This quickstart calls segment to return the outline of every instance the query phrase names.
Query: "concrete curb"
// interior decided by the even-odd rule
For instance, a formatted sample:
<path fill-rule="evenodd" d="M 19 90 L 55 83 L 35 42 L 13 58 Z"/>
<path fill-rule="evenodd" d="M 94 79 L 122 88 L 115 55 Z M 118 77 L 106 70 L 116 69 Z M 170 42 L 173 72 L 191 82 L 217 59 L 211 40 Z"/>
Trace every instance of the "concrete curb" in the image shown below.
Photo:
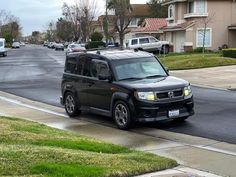
<path fill-rule="evenodd" d="M 158 172 L 151 173 L 138 176 L 135 177 L 223 177 L 211 173 L 205 172 L 191 168 L 182 166 L 178 166 L 178 167 L 171 169 Z"/>

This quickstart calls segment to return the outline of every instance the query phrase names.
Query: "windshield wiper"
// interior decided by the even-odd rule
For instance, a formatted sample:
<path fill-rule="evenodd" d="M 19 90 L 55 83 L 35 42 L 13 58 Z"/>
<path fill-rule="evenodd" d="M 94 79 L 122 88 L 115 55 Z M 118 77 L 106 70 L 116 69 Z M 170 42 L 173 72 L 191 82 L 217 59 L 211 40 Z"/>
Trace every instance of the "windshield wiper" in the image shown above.
<path fill-rule="evenodd" d="M 145 77 L 146 78 L 150 78 L 163 77 L 167 77 L 164 75 L 153 75 Z"/>
<path fill-rule="evenodd" d="M 145 78 L 135 77 L 130 77 L 128 78 L 121 79 L 118 81 L 129 80 L 140 80 Z"/>

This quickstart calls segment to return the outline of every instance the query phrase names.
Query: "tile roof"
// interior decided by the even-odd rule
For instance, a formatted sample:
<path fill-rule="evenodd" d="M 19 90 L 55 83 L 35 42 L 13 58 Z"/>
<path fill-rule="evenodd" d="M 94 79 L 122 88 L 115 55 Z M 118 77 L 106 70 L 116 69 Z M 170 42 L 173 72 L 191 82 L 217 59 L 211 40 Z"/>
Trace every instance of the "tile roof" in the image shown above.
<path fill-rule="evenodd" d="M 148 18 L 144 19 L 144 21 L 142 25 L 143 26 L 133 30 L 133 32 L 156 32 L 160 30 L 162 28 L 167 26 L 167 22 L 165 18 Z"/>
<path fill-rule="evenodd" d="M 186 22 L 172 26 L 167 26 L 162 28 L 162 30 L 167 31 L 172 31 L 185 30 L 189 27 L 195 24 L 195 22 L 193 21 L 188 21 Z"/>

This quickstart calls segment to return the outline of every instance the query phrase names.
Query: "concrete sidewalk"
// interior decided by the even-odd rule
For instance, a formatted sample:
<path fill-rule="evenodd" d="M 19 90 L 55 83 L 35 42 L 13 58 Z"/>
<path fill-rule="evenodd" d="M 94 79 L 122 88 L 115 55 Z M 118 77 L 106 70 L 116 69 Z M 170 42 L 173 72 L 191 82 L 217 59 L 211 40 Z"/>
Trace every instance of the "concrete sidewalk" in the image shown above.
<path fill-rule="evenodd" d="M 191 84 L 196 85 L 209 87 L 226 89 L 233 90 L 235 90 L 236 88 L 236 67 L 235 65 L 233 66 L 226 66 L 210 68 L 199 69 L 185 70 L 171 71 L 170 74 L 174 76 L 182 78 L 190 82 Z"/>
<path fill-rule="evenodd" d="M 123 131 L 116 129 L 112 121 L 105 121 L 101 118 L 83 114 L 83 115 L 76 119 L 71 119 L 66 116 L 63 108 L 56 107 L 41 103 L 29 100 L 2 92 L 0 92 L 0 115 L 10 116 L 22 118 L 38 122 L 52 127 L 76 132 L 83 135 L 99 139 L 107 142 L 125 146 L 138 150 L 149 152 L 175 159 L 181 165 L 177 168 L 160 172 L 144 175 L 143 177 L 157 176 L 160 177 L 207 177 L 230 176 L 234 177 L 236 174 L 235 163 L 236 165 L 236 145 L 226 143 L 208 139 L 202 138 L 155 129 L 147 128 L 139 128 L 128 131 Z"/>

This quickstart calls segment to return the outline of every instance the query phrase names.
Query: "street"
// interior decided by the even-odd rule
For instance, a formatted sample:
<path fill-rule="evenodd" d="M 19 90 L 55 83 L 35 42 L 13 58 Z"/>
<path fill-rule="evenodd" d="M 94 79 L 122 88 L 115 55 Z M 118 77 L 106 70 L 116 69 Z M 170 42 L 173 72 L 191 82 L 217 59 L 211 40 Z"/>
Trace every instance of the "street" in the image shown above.
<path fill-rule="evenodd" d="M 19 49 L 10 50 L 8 57 L 0 57 L 0 90 L 6 92 L 23 97 L 60 107 L 59 101 L 60 93 L 60 84 L 63 71 L 65 55 L 63 51 L 57 51 L 39 46 L 26 46 Z M 135 127 L 133 131 L 140 130 L 144 127 L 148 127 L 153 131 L 159 129 L 207 138 L 230 143 L 236 144 L 236 111 L 235 107 L 236 103 L 236 92 L 232 91 L 228 91 L 202 88 L 198 87 L 193 87 L 195 103 L 195 110 L 196 114 L 188 119 L 185 124 L 178 124 L 171 122 L 160 122 L 153 124 L 142 124 Z M 95 120 L 101 123 L 110 126 L 115 126 L 111 120 L 104 117 L 91 115 L 84 115 L 88 121 L 93 121 Z"/>

